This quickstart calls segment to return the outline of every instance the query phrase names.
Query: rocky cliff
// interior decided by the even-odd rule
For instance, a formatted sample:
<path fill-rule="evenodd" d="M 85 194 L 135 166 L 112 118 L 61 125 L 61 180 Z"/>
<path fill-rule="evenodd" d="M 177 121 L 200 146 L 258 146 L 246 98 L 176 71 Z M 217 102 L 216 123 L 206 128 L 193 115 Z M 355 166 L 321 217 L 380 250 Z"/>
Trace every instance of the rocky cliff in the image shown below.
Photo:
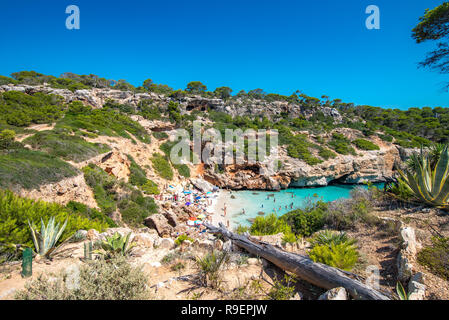
<path fill-rule="evenodd" d="M 395 161 L 408 157 L 409 150 L 404 149 L 373 136 L 368 139 L 380 146 L 380 150 L 372 151 L 356 150 L 357 155 L 338 155 L 334 158 L 313 166 L 307 164 L 303 161 L 288 156 L 284 147 L 278 149 L 279 159 L 282 164 L 281 170 L 275 171 L 271 170 L 269 164 L 273 159 L 249 165 L 230 165 L 225 167 L 221 173 L 217 173 L 214 166 L 206 166 L 203 173 L 204 179 L 223 188 L 240 189 L 257 189 L 276 190 L 289 187 L 308 187 L 325 186 L 332 182 L 345 183 L 381 182 L 393 175 L 393 168 Z M 101 108 L 107 100 L 113 100 L 119 103 L 137 107 L 140 101 L 148 100 L 157 105 L 163 110 L 171 100 L 178 102 L 182 113 L 188 113 L 194 110 L 206 111 L 210 109 L 227 113 L 233 116 L 240 115 L 266 115 L 270 117 L 286 113 L 293 117 L 303 116 L 309 119 L 318 109 L 326 116 L 332 117 L 335 123 L 342 122 L 342 117 L 336 109 L 322 106 L 315 110 L 286 102 L 270 102 L 258 100 L 248 100 L 234 99 L 227 101 L 220 99 L 211 99 L 198 96 L 184 97 L 177 99 L 153 93 L 138 93 L 108 89 L 96 89 L 71 91 L 64 89 L 56 89 L 45 85 L 41 86 L 15 85 L 4 85 L 0 87 L 0 92 L 15 90 L 30 94 L 37 92 L 59 95 L 68 103 L 74 101 L 81 101 L 95 108 Z M 144 119 L 140 116 L 132 115 L 133 120 L 138 121 L 148 132 L 165 131 L 169 133 L 175 128 L 171 122 L 157 120 L 151 121 Z M 125 161 L 116 161 L 112 167 L 108 162 L 100 163 L 107 170 L 121 178 L 125 178 L 128 171 Z M 359 130 L 340 128 L 333 131 L 341 133 L 351 140 L 362 136 Z M 148 158 L 143 151 L 146 147 L 142 147 L 134 152 L 127 150 L 130 154 L 134 155 L 142 165 L 148 165 Z M 123 152 L 122 148 L 130 148 L 124 141 L 118 149 L 114 146 L 114 157 Z M 87 139 L 96 142 L 110 143 L 111 139 L 101 138 L 95 139 Z M 149 147 L 148 153 L 158 150 L 158 145 Z M 90 202 L 90 196 L 86 195 L 86 202 Z M 331 135 L 332 132 L 323 134 Z"/>
<path fill-rule="evenodd" d="M 311 166 L 301 160 L 289 157 L 285 149 L 280 147 L 278 156 L 282 164 L 280 169 L 276 171 L 270 170 L 270 158 L 263 162 L 249 165 L 236 165 L 226 166 L 223 172 L 217 173 L 212 166 L 207 167 L 203 177 L 208 181 L 223 188 L 238 189 L 250 189 L 277 190 L 292 187 L 316 187 L 329 185 L 330 183 L 359 184 L 367 182 L 384 182 L 394 176 L 394 163 L 401 160 L 399 148 L 393 144 L 384 142 L 377 138 L 371 138 L 373 142 L 380 146 L 380 150 L 370 151 L 356 150 L 357 155 L 338 155 L 333 159 Z M 347 129 L 336 129 L 346 135 L 357 134 L 355 130 Z"/>

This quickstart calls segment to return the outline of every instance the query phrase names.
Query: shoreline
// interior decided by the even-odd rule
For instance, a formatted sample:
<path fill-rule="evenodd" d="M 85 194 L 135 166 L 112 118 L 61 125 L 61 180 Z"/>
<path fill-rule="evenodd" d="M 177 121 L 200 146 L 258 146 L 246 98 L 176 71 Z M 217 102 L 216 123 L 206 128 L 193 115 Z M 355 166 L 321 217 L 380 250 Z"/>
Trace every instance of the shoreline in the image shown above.
<path fill-rule="evenodd" d="M 233 229 L 235 224 L 232 220 L 230 214 L 230 200 L 231 192 L 223 189 L 219 189 L 218 194 L 216 198 L 214 198 L 214 202 L 211 206 L 211 211 L 212 224 L 216 226 L 220 223 L 223 223 L 226 227 L 229 220 L 229 229 Z M 226 217 L 224 217 L 223 212 L 224 205 L 226 203 L 227 213 Z"/>

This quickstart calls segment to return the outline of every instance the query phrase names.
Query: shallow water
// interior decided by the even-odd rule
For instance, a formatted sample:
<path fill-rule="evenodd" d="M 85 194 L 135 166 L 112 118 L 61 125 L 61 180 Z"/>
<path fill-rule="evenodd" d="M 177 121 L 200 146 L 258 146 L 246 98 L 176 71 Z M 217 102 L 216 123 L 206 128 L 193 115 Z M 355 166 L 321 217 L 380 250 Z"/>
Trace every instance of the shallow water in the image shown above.
<path fill-rule="evenodd" d="M 351 190 L 358 186 L 355 185 L 336 185 L 316 188 L 298 188 L 282 190 L 278 192 L 268 191 L 255 191 L 251 190 L 239 191 L 232 191 L 228 196 L 226 200 L 227 214 L 230 218 L 232 225 L 250 225 L 250 220 L 261 215 L 266 215 L 274 212 L 278 216 L 299 208 L 303 208 L 307 202 L 321 200 L 327 202 L 334 201 L 340 199 L 350 198 L 350 194 Z M 230 194 L 235 195 L 235 200 L 229 197 Z M 383 185 L 377 185 L 379 188 Z M 362 186 L 364 189 L 368 186 Z"/>

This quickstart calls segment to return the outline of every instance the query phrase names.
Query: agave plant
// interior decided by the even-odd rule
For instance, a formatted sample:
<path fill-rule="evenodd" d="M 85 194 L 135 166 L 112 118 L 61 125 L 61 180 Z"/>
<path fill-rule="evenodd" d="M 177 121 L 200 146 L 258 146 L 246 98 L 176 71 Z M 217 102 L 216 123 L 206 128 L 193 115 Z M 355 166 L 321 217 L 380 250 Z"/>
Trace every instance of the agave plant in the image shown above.
<path fill-rule="evenodd" d="M 409 300 L 409 297 L 402 284 L 398 281 L 396 285 L 396 291 L 399 298 L 399 300 Z"/>
<path fill-rule="evenodd" d="M 28 221 L 36 251 L 40 255 L 45 257 L 50 258 L 53 253 L 57 249 L 56 244 L 64 231 L 68 222 L 67 218 L 62 226 L 59 223 L 55 225 L 55 217 L 51 217 L 46 226 L 41 218 L 41 230 L 40 232 Z"/>
<path fill-rule="evenodd" d="M 135 246 L 135 242 L 129 243 L 130 235 L 131 237 L 131 232 L 124 236 L 115 231 L 114 235 L 107 237 L 106 240 L 102 241 L 100 245 L 103 251 L 97 251 L 97 253 L 103 254 L 109 257 L 113 255 L 120 255 L 124 256 L 129 254 L 130 250 Z"/>
<path fill-rule="evenodd" d="M 449 208 L 449 150 L 447 145 L 442 149 L 438 160 L 433 168 L 428 155 L 424 155 L 422 149 L 420 154 L 415 154 L 411 156 L 411 159 L 413 170 L 408 170 L 404 172 L 398 168 L 398 171 L 402 178 L 420 201 L 436 207 L 445 209 Z"/>

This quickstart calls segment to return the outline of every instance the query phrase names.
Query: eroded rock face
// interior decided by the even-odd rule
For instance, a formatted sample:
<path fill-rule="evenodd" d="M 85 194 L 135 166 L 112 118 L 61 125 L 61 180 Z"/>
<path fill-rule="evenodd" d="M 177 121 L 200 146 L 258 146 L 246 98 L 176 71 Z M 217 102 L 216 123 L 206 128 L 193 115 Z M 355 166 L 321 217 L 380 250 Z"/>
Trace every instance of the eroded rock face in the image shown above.
<path fill-rule="evenodd" d="M 42 185 L 36 189 L 23 189 L 18 192 L 19 196 L 50 202 L 56 202 L 65 205 L 73 199 L 90 207 L 98 208 L 93 193 L 86 183 L 83 174 L 81 174 L 74 177 L 64 179 L 58 182 Z"/>
<path fill-rule="evenodd" d="M 145 220 L 145 225 L 148 227 L 157 231 L 160 237 L 168 237 L 172 234 L 173 228 L 168 222 L 164 215 L 160 214 L 154 214 L 150 216 Z"/>
<path fill-rule="evenodd" d="M 210 192 L 214 189 L 212 188 L 215 186 L 208 182 L 203 179 L 197 178 L 196 179 L 192 178 L 190 181 L 197 189 L 203 192 Z"/>
<path fill-rule="evenodd" d="M 304 161 L 289 157 L 284 149 L 280 148 L 278 155 L 282 165 L 282 169 L 276 172 L 269 168 L 275 159 L 266 158 L 266 161 L 253 164 L 230 165 L 225 167 L 225 172 L 217 173 L 212 166 L 206 167 L 206 171 L 203 175 L 205 180 L 223 188 L 238 189 L 251 189 L 278 190 L 290 187 L 312 187 L 325 186 L 334 180 L 340 183 L 357 184 L 368 182 L 383 182 L 395 175 L 393 171 L 395 162 L 400 160 L 399 152 L 395 145 L 383 142 L 373 138 L 371 139 L 380 146 L 380 150 L 370 151 L 357 150 L 357 155 L 337 155 L 337 157 L 313 166 L 308 165 Z M 356 132 L 351 129 L 346 130 L 337 129 L 347 137 L 357 138 Z"/>
<path fill-rule="evenodd" d="M 424 300 L 424 299 L 426 295 L 426 290 L 427 288 L 424 282 L 425 275 L 422 273 L 415 273 L 411 278 L 409 282 L 408 287 L 409 300 Z"/>

